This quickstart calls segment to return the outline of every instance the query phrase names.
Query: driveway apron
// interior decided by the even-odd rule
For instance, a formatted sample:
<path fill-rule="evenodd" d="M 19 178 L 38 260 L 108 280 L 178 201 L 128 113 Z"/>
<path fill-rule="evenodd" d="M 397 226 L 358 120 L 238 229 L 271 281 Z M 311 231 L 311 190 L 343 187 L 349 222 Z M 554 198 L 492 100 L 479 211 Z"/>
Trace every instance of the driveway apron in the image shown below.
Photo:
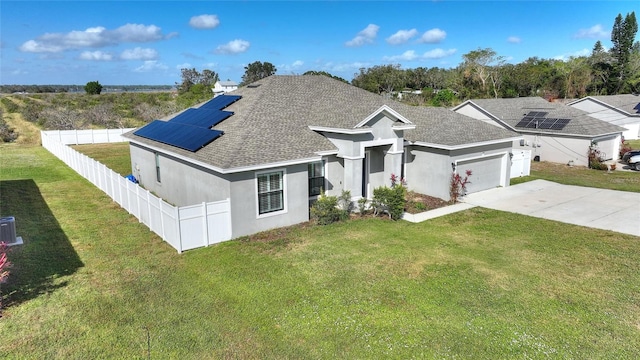
<path fill-rule="evenodd" d="M 640 236 L 640 193 L 576 186 L 564 185 L 544 180 L 536 180 L 502 188 L 496 188 L 466 195 L 460 201 L 472 205 L 542 218 L 572 224 Z"/>

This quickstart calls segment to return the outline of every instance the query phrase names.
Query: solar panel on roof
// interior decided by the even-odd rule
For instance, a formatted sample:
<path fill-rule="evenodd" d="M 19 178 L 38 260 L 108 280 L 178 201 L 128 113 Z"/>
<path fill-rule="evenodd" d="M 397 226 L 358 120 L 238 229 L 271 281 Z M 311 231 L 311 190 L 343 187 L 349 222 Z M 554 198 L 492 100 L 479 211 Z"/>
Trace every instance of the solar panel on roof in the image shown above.
<path fill-rule="evenodd" d="M 224 94 L 215 97 L 201 106 L 199 109 L 207 109 L 222 110 L 242 97 L 238 95 L 228 95 Z"/>
<path fill-rule="evenodd" d="M 538 124 L 538 128 L 541 129 L 550 129 L 553 124 L 558 120 L 554 118 L 545 118 Z"/>
<path fill-rule="evenodd" d="M 535 118 L 543 118 L 548 114 L 547 112 L 535 111 L 531 111 L 526 115 Z"/>
<path fill-rule="evenodd" d="M 172 122 L 186 124 L 205 128 L 209 128 L 216 125 L 227 118 L 234 114 L 233 112 L 205 109 L 197 108 L 199 109 L 189 109 L 183 112 L 169 121 Z"/>
<path fill-rule="evenodd" d="M 516 124 L 516 127 L 524 127 L 526 128 L 529 123 L 534 119 L 530 117 L 524 117 L 520 122 Z"/>
<path fill-rule="evenodd" d="M 552 125 L 551 129 L 554 130 L 562 130 L 570 121 L 570 119 L 557 119 L 557 121 Z"/>
<path fill-rule="evenodd" d="M 180 123 L 168 122 L 157 120 L 154 121 L 139 129 L 134 132 L 135 135 L 194 152 L 211 142 L 223 134 L 222 131 L 206 129 L 199 127 Z"/>

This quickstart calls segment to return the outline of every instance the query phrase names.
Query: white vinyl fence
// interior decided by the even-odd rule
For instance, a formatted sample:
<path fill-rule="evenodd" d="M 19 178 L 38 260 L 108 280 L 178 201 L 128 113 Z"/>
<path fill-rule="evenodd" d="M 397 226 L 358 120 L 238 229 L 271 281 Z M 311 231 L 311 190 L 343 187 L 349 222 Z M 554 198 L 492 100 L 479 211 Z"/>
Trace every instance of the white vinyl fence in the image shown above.
<path fill-rule="evenodd" d="M 530 175 L 531 159 L 531 150 L 512 149 L 511 166 L 511 171 L 510 178 L 515 178 Z"/>
<path fill-rule="evenodd" d="M 126 141 L 120 135 L 132 129 L 114 129 L 110 130 L 99 130 L 41 131 L 42 146 L 112 198 L 116 202 L 179 252 L 209 245 L 231 239 L 231 225 L 230 200 L 198 204 L 190 206 L 176 207 L 167 203 L 131 181 L 116 173 L 104 165 L 78 152 L 65 144 L 82 144 Z"/>

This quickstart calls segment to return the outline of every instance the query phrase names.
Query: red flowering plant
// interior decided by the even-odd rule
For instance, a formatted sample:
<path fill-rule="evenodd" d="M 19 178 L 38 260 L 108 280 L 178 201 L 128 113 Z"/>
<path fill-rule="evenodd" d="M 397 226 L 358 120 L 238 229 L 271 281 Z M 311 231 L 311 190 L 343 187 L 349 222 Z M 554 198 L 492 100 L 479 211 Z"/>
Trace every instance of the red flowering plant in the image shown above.
<path fill-rule="evenodd" d="M 472 170 L 466 170 L 465 173 L 466 176 L 462 177 L 461 175 L 456 172 L 452 173 L 450 184 L 450 203 L 456 203 L 461 196 L 465 195 L 467 189 L 466 185 L 472 182 L 468 179 L 472 174 Z"/>
<path fill-rule="evenodd" d="M 7 250 L 8 248 L 5 242 L 0 242 L 0 284 L 4 283 L 7 279 L 9 275 L 9 271 L 7 270 L 12 264 L 8 261 L 7 254 Z M 2 295 L 0 291 L 0 317 L 2 310 Z"/>

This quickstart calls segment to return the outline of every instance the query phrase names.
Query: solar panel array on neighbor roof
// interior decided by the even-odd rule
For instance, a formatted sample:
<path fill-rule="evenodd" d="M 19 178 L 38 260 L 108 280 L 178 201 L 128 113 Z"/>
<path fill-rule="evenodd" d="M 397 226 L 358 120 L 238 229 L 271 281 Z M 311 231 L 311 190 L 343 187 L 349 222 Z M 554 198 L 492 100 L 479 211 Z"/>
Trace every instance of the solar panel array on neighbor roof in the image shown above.
<path fill-rule="evenodd" d="M 545 112 L 531 111 L 523 117 L 523 118 L 520 122 L 516 124 L 516 127 L 521 128 L 539 129 L 562 130 L 570 121 L 570 119 L 552 118 L 548 118 L 544 117 L 549 113 Z"/>
<path fill-rule="evenodd" d="M 194 152 L 221 136 L 224 132 L 217 130 L 212 130 L 211 128 L 234 114 L 231 112 L 222 110 L 234 102 L 240 99 L 242 96 L 230 95 L 220 95 L 207 102 L 200 107 L 188 109 L 168 121 L 155 120 L 134 132 L 135 135 Z"/>

